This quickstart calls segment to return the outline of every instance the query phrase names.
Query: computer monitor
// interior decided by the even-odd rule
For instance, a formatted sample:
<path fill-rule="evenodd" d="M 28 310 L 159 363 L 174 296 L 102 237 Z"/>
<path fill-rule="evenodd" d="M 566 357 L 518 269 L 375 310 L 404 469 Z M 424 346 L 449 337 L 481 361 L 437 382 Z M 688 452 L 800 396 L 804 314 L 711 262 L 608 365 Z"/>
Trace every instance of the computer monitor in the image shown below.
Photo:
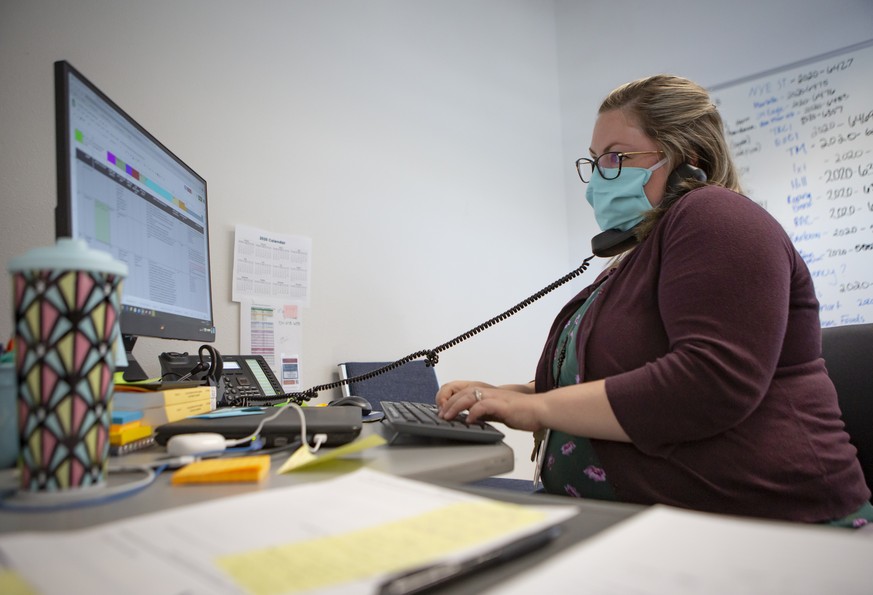
<path fill-rule="evenodd" d="M 130 273 L 123 284 L 120 324 L 128 363 L 125 380 L 145 378 L 145 373 L 132 354 L 138 336 L 206 342 L 214 341 L 206 181 L 182 161 L 66 61 L 55 62 L 55 88 L 58 198 L 56 212 L 56 236 L 82 238 L 93 248 L 103 250 L 127 264 Z"/>

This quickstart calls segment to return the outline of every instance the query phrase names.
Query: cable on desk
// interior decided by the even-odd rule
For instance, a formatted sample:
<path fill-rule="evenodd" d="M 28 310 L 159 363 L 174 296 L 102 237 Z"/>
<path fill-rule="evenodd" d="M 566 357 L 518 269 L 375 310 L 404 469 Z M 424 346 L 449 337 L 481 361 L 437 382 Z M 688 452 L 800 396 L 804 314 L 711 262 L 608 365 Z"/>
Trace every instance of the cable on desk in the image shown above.
<path fill-rule="evenodd" d="M 306 421 L 305 415 L 303 408 L 289 399 L 286 403 L 278 406 L 278 410 L 274 413 L 264 418 L 250 435 L 243 438 L 233 440 L 227 439 L 227 446 L 237 446 L 258 439 L 262 430 L 266 423 L 276 418 L 289 408 L 293 408 L 299 414 L 301 425 L 301 441 L 311 453 L 317 452 L 327 439 L 327 435 L 322 433 L 313 436 L 314 446 L 310 446 L 307 438 Z"/>
<path fill-rule="evenodd" d="M 254 404 L 260 401 L 284 398 L 297 403 L 308 401 L 316 397 L 320 391 L 330 390 L 355 383 L 362 382 L 391 371 L 414 360 L 424 358 L 427 366 L 434 367 L 438 362 L 440 353 L 453 347 L 464 341 L 505 320 L 586 271 L 590 262 L 596 255 L 591 255 L 583 260 L 580 266 L 544 288 L 494 317 L 450 340 L 436 347 L 417 351 L 375 370 L 329 383 L 318 385 L 302 391 L 271 396 L 253 396 L 248 398 Z"/>
<path fill-rule="evenodd" d="M 151 465 L 109 468 L 109 472 L 116 473 L 139 472 L 146 474 L 143 478 L 131 483 L 107 488 L 98 487 L 54 492 L 29 492 L 18 490 L 11 490 L 0 494 L 0 511 L 27 512 L 44 512 L 66 510 L 104 504 L 131 496 L 152 485 L 160 474 L 167 469 L 175 469 L 199 460 L 199 456 L 187 455 L 172 458 L 160 459 Z M 280 408 L 273 414 L 264 418 L 253 433 L 246 437 L 227 442 L 229 446 L 246 445 L 235 452 L 224 451 L 230 456 L 247 456 L 253 452 L 270 455 L 297 448 L 304 444 L 310 452 L 315 453 L 327 439 L 326 434 L 316 434 L 313 438 L 315 442 L 314 446 L 308 445 L 305 414 L 299 405 L 290 402 L 285 405 L 296 410 L 301 419 L 301 439 L 273 449 L 262 450 L 263 442 L 260 438 L 260 433 L 266 423 L 276 418 L 285 411 L 285 407 Z"/>
<path fill-rule="evenodd" d="M 95 487 L 55 492 L 30 492 L 18 490 L 7 492 L 0 496 L 0 510 L 19 512 L 45 512 L 71 509 L 104 504 L 131 496 L 143 490 L 153 484 L 157 478 L 169 465 L 164 464 L 155 468 L 147 466 L 127 467 L 113 470 L 117 472 L 141 472 L 145 474 L 143 478 L 131 483 L 112 487 L 102 488 Z"/>

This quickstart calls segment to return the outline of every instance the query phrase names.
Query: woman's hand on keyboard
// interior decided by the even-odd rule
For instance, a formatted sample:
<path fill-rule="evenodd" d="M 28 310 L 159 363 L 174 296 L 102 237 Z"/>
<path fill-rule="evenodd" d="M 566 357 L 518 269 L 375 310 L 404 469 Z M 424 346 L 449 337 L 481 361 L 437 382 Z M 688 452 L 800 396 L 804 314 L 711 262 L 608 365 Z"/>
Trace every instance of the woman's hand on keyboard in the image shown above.
<path fill-rule="evenodd" d="M 516 429 L 531 431 L 537 431 L 543 427 L 540 421 L 541 417 L 542 400 L 533 396 L 530 385 L 516 385 L 512 387 L 522 390 L 512 390 L 479 382 L 457 381 L 443 386 L 438 393 L 436 400 L 442 419 L 453 419 L 464 410 L 468 410 L 467 423 L 476 423 L 480 421 L 498 421 Z"/>
<path fill-rule="evenodd" d="M 450 398 L 454 395 L 462 391 L 469 390 L 471 391 L 476 388 L 482 389 L 491 388 L 495 388 L 495 386 L 487 383 L 475 381 L 453 381 L 446 384 L 442 385 L 436 395 L 435 401 L 439 410 L 442 411 Z"/>

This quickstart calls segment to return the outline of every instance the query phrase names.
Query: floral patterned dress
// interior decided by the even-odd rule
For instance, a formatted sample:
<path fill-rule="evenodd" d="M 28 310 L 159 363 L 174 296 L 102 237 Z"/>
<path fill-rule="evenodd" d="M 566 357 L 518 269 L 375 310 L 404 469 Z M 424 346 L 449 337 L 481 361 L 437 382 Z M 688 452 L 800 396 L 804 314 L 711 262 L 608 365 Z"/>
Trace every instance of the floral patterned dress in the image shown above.
<path fill-rule="evenodd" d="M 551 430 L 546 440 L 546 448 L 542 464 L 541 477 L 545 490 L 549 493 L 570 495 L 574 497 L 607 500 L 616 500 L 614 491 L 589 439 Z M 598 294 L 599 286 L 568 322 L 563 329 L 558 341 L 559 349 L 555 356 L 554 373 L 558 387 L 581 383 L 581 377 L 575 347 L 582 317 Z"/>

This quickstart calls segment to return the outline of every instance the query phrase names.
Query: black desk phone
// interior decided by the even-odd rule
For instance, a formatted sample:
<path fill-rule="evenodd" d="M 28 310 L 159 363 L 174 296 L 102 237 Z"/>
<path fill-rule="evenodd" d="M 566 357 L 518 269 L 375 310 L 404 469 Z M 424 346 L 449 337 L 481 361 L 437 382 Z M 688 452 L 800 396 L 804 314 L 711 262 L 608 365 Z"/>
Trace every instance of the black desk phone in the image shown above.
<path fill-rule="evenodd" d="M 285 393 L 280 383 L 263 357 L 255 355 L 219 355 L 221 361 L 218 374 L 212 373 L 216 366 L 212 366 L 208 356 L 194 354 L 169 352 L 160 354 L 159 358 L 162 377 L 167 380 L 201 380 L 213 382 L 217 388 L 217 406 L 241 406 L 274 404 L 264 397 L 276 396 L 276 402 L 285 401 L 279 397 Z M 204 360 L 208 367 L 203 367 Z"/>

